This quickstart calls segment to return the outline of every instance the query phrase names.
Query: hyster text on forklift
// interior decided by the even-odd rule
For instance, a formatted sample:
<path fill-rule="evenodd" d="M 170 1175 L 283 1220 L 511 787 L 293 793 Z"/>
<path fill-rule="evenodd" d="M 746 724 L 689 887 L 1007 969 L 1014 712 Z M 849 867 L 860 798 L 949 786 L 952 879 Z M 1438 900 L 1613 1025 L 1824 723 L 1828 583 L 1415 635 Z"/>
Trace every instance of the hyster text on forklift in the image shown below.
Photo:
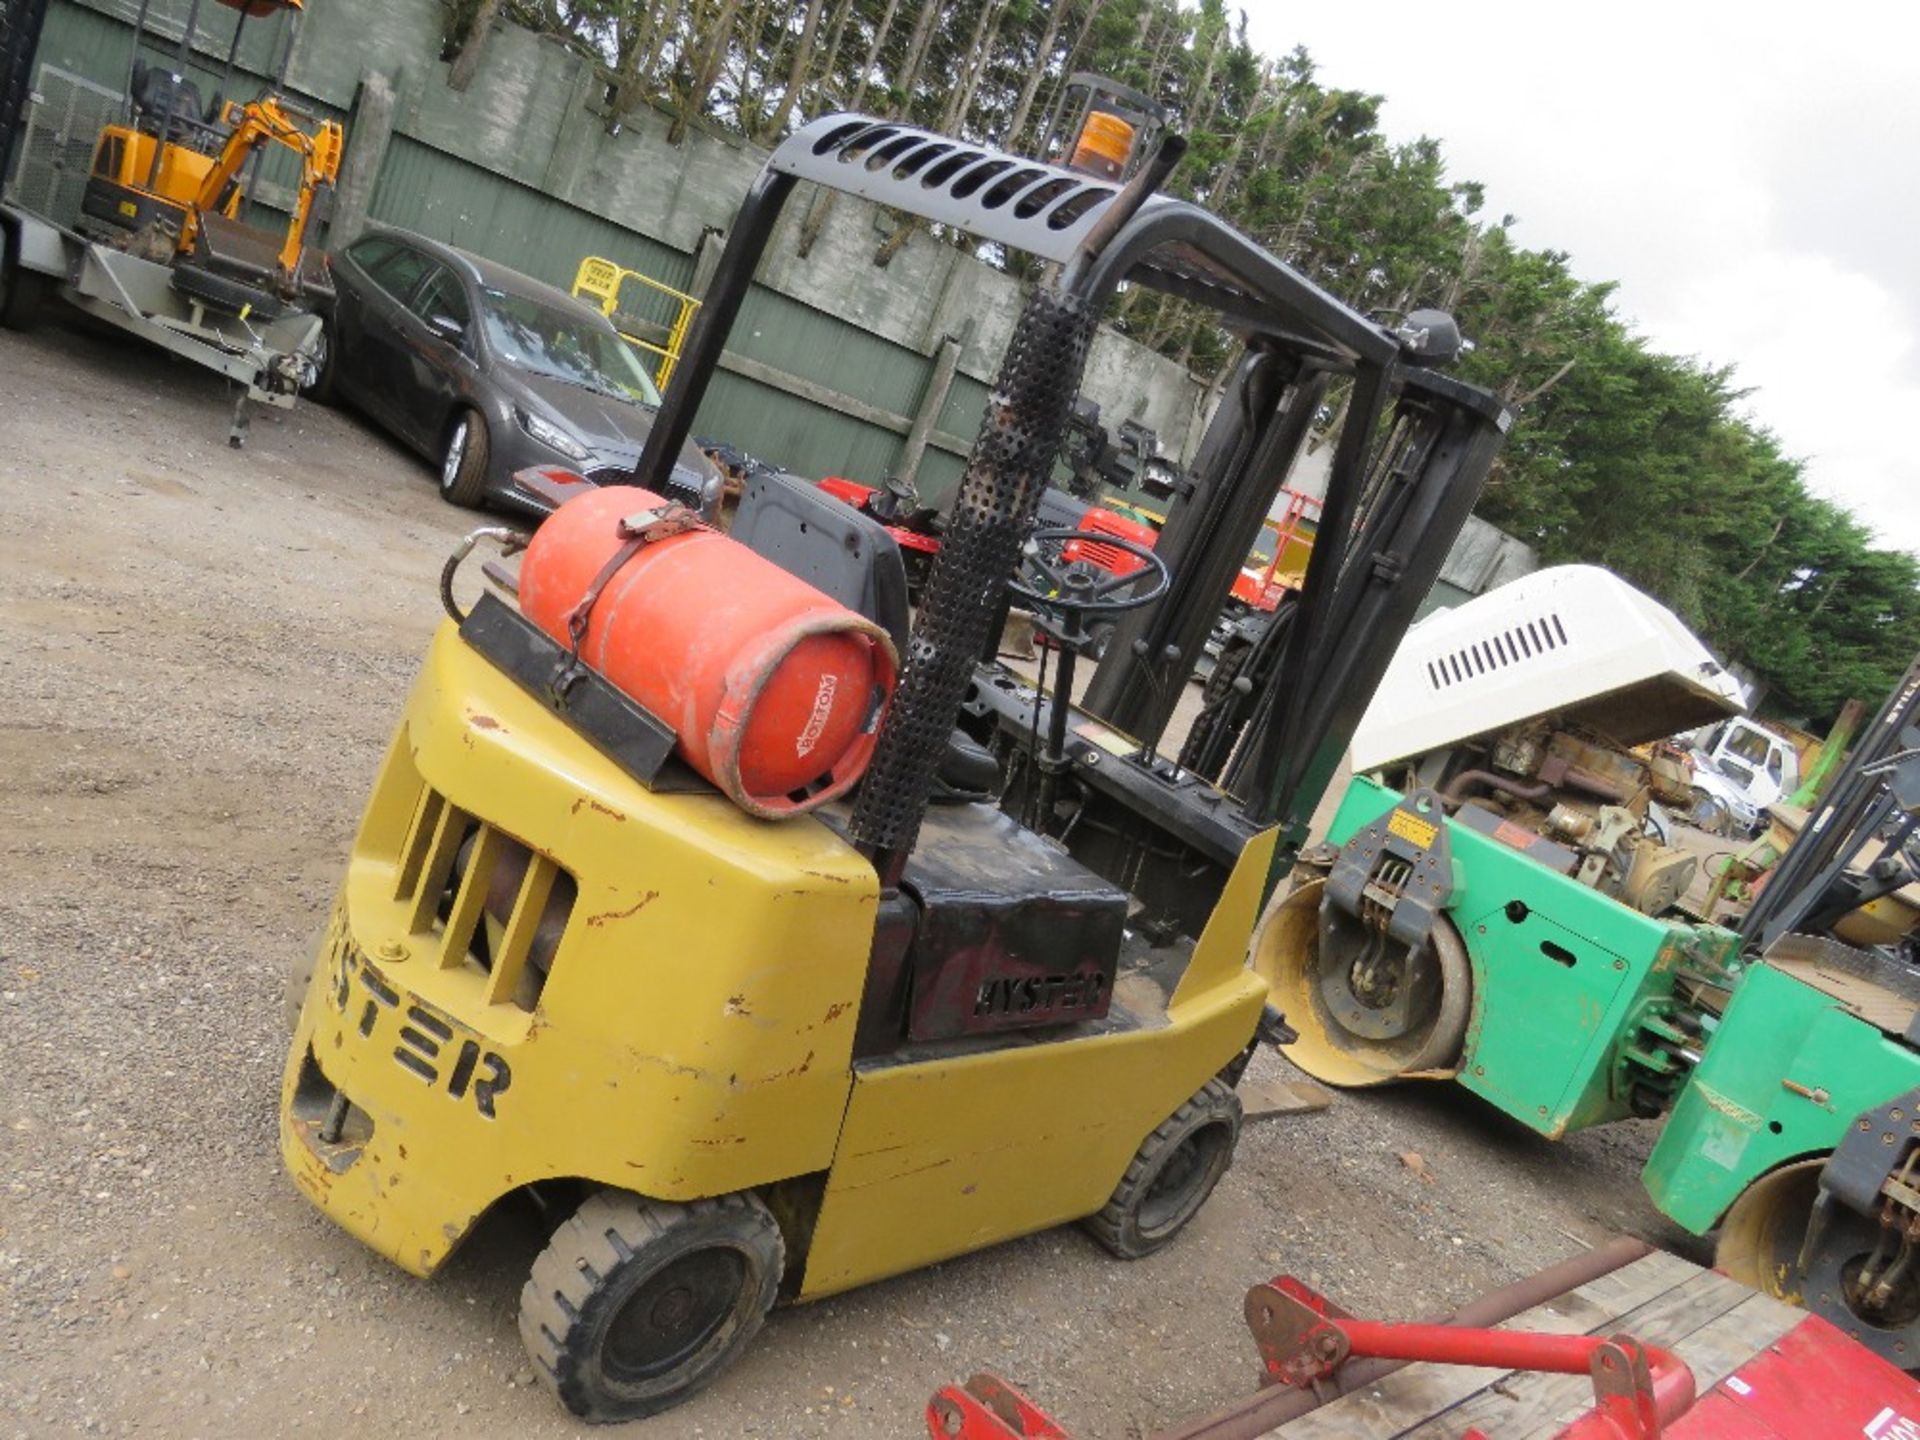
<path fill-rule="evenodd" d="M 1234 1086 L 1257 1041 L 1286 1034 L 1244 953 L 1261 902 L 1288 868 L 1351 730 L 1471 507 L 1508 423 L 1497 400 L 1432 369 L 1458 346 L 1437 319 L 1393 331 L 1348 308 L 1201 209 L 1154 193 L 1183 147 L 1173 136 L 1108 180 L 853 114 L 812 121 L 774 151 L 741 208 L 631 487 L 586 492 L 552 475 L 558 508 L 531 537 L 517 577 L 490 561 L 491 591 L 437 634 L 376 783 L 296 1023 L 282 1095 L 282 1155 L 301 1190 L 347 1230 L 412 1273 L 431 1275 L 492 1205 L 528 1196 L 554 1223 L 522 1296 L 522 1335 L 546 1383 L 579 1416 L 623 1420 L 673 1406 L 740 1352 L 777 1298 L 801 1302 L 1071 1220 L 1123 1258 L 1157 1250 L 1195 1214 L 1231 1161 L 1242 1117 Z M 1137 898 L 1056 844 L 1046 805 L 1025 826 L 1000 806 L 996 759 L 956 729 L 976 662 L 999 633 L 1011 588 L 1065 635 L 1183 584 L 1160 557 L 1090 585 L 1060 557 L 1075 532 L 1032 531 L 1101 310 L 1123 279 L 1212 307 L 1247 347 L 1207 435 L 1205 473 L 1275 490 L 1333 383 L 1350 387 L 1321 533 L 1287 645 L 1260 760 L 1262 827 L 1237 862 L 1199 939 L 1155 944 L 1128 923 Z M 783 205 L 801 181 L 850 192 L 1038 257 L 1051 267 L 1015 326 L 912 629 L 899 550 L 879 524 L 793 476 L 756 475 L 725 538 L 658 501 Z M 1038 717 L 1054 764 L 1071 709 L 1057 699 Z M 1243 543 L 1212 567 L 1237 572 Z"/>
<path fill-rule="evenodd" d="M 64 121 L 41 116 L 57 91 L 72 101 L 92 88 L 45 65 L 29 87 L 44 0 L 0 0 L 0 195 L 0 323 L 24 329 L 48 290 L 95 317 L 240 384 L 228 440 L 243 444 L 252 401 L 287 408 L 318 373 L 324 339 L 316 308 L 332 298 L 331 276 L 313 238 L 325 216 L 342 157 L 342 126 L 298 109 L 285 92 L 284 76 L 302 0 L 219 0 L 235 14 L 224 64 L 209 94 L 194 77 L 193 47 L 202 6 L 190 0 L 179 40 L 162 56 L 150 30 L 147 0 L 136 11 L 119 117 L 103 124 L 94 140 L 81 193 L 67 194 Z M 289 218 L 278 230 L 253 223 L 251 187 L 262 154 L 270 147 L 291 153 L 300 174 Z M 230 97 L 250 18 L 280 15 L 271 81 L 263 92 L 246 102 Z"/>

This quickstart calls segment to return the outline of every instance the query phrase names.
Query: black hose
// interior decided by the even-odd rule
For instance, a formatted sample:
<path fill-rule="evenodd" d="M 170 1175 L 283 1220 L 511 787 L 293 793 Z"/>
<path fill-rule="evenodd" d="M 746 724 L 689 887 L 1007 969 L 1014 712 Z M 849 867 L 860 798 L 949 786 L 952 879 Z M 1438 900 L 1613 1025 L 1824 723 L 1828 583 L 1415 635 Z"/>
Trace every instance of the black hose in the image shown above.
<path fill-rule="evenodd" d="M 526 547 L 529 537 L 506 527 L 482 527 L 471 532 L 461 540 L 443 566 L 439 578 L 439 592 L 443 607 L 456 624 L 463 624 L 468 617 L 459 607 L 454 597 L 453 582 L 458 568 L 471 553 L 478 541 L 484 538 L 496 540 L 503 556 L 513 555 Z"/>

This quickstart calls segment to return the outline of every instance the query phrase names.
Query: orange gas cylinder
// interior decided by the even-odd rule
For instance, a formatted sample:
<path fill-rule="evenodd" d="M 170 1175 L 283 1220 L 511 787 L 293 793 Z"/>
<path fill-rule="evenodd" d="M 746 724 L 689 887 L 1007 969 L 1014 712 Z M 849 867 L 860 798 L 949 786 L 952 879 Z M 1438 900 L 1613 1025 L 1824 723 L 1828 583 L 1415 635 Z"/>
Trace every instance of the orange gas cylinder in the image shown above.
<path fill-rule="evenodd" d="M 897 655 L 884 630 L 739 543 L 703 526 L 643 542 L 599 587 L 579 649 L 583 661 L 674 729 L 681 757 L 750 814 L 769 818 L 807 811 L 847 791 L 864 771 L 897 676 Z M 622 522 L 663 510 L 669 502 L 640 487 L 609 485 L 567 499 L 534 533 L 521 566 L 518 597 L 524 614 L 560 644 L 570 645 L 569 619 L 631 537 Z"/>

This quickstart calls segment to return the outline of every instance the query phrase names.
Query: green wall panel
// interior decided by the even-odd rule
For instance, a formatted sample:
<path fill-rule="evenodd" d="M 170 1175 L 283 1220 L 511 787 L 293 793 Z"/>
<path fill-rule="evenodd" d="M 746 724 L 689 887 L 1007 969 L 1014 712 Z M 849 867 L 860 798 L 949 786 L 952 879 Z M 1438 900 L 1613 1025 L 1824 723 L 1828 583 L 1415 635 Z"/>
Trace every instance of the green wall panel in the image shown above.
<path fill-rule="evenodd" d="M 487 257 L 564 288 L 570 287 L 581 258 L 599 254 L 681 289 L 692 281 L 692 257 L 626 228 L 398 134 L 390 144 L 368 211 L 375 222 L 411 230 Z"/>

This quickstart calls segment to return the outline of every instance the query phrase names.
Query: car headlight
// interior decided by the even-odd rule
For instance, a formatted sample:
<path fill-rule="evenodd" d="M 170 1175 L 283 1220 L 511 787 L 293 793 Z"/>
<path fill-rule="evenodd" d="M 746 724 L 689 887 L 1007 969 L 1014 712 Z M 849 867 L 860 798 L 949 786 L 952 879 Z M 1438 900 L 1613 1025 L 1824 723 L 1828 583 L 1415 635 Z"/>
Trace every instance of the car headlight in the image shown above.
<path fill-rule="evenodd" d="M 589 459 L 591 452 L 563 430 L 538 415 L 525 410 L 517 410 L 516 415 L 522 427 L 531 438 L 555 450 L 570 459 L 579 462 Z"/>

